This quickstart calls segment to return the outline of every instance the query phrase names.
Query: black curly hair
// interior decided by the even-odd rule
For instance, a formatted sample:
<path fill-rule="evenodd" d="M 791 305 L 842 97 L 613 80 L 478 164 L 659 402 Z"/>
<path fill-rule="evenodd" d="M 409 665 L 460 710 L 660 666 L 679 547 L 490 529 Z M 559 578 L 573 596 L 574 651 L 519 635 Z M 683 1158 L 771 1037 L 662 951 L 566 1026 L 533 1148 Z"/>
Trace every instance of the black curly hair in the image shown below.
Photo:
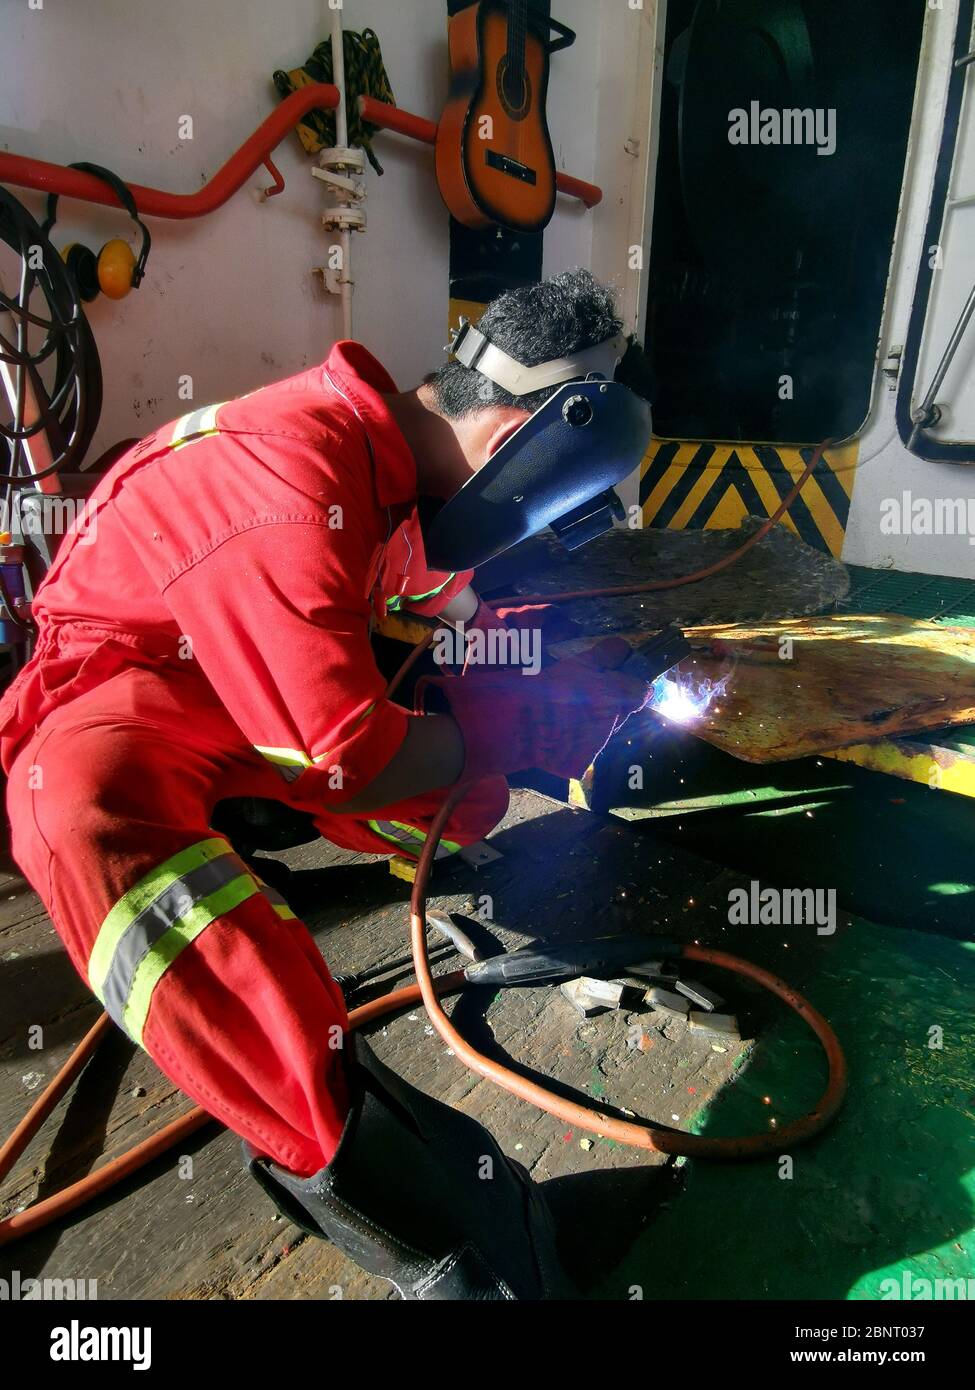
<path fill-rule="evenodd" d="M 541 282 L 507 292 L 489 303 L 478 325 L 491 341 L 528 367 L 592 347 L 623 332 L 623 323 L 617 312 L 613 293 L 584 268 L 575 268 Z M 547 388 L 517 398 L 476 371 L 452 358 L 425 380 L 433 387 L 438 410 L 447 418 L 458 418 L 488 406 L 511 405 L 535 412 L 558 387 Z M 615 377 L 649 398 L 649 376 L 641 348 L 632 343 Z"/>

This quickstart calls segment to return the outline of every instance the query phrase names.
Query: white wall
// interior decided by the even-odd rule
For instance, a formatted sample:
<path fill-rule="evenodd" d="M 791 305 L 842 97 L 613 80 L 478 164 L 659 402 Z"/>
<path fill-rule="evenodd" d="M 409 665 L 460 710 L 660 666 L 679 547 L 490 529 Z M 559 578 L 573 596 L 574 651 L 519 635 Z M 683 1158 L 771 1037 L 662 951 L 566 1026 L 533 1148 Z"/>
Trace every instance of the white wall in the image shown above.
<path fill-rule="evenodd" d="M 84 0 L 83 4 L 46 0 L 41 10 L 28 9 L 27 0 L 4 0 L 0 15 L 4 76 L 0 89 L 0 142 L 7 150 L 60 163 L 86 159 L 109 166 L 126 179 L 179 192 L 199 188 L 277 104 L 269 74 L 277 67 L 296 67 L 326 33 L 327 0 L 282 0 L 242 4 L 235 0 Z M 337 303 L 319 288 L 311 267 L 322 262 L 328 239 L 318 222 L 324 195 L 295 136 L 289 135 L 274 157 L 288 184 L 284 193 L 262 204 L 257 192 L 270 181 L 262 169 L 219 212 L 187 223 L 151 218 L 153 248 L 144 285 L 120 303 L 99 299 L 89 308 L 106 378 L 106 399 L 95 450 L 127 435 L 140 435 L 188 408 L 176 395 L 179 375 L 192 373 L 197 404 L 225 399 L 321 359 L 342 329 Z M 369 232 L 354 242 L 354 271 L 358 279 L 355 329 L 405 385 L 439 357 L 447 318 L 447 220 L 432 177 L 432 151 L 390 134 L 382 138 L 383 179 L 367 170 Z M 444 7 L 440 0 L 347 0 L 347 24 L 377 28 L 398 103 L 433 116 L 446 93 Z M 129 235 L 125 216 L 62 198 L 56 245 L 79 238 L 96 248 L 112 235 Z M 180 142 L 176 124 L 185 113 L 194 117 L 194 139 Z M 43 200 L 14 189 L 38 214 Z"/>
<path fill-rule="evenodd" d="M 975 514 L 975 468 L 926 462 L 909 453 L 901 443 L 893 421 L 894 393 L 892 385 L 879 370 L 873 412 L 863 433 L 843 556 L 847 562 L 882 568 L 975 578 L 975 547 L 966 535 L 887 534 L 881 527 L 886 502 L 909 493 L 912 501 L 937 503 L 963 498 Z M 957 0 L 947 0 L 942 10 L 928 10 L 910 149 L 879 358 L 880 362 L 905 343 L 920 257 L 928 254 L 925 233 L 936 161 L 943 128 L 945 102 L 958 9 Z M 945 268 L 935 279 L 935 312 L 930 314 L 914 400 L 922 397 L 975 275 L 975 245 L 971 236 L 975 208 L 950 218 L 944 246 Z M 975 328 L 973 324 L 938 400 L 953 403 L 940 434 L 965 439 L 975 420 Z M 954 194 L 974 192 L 972 148 L 975 137 L 974 76 L 970 72 L 961 143 L 967 168 L 957 167 Z"/>
<path fill-rule="evenodd" d="M 104 164 L 128 180 L 181 193 L 200 187 L 277 104 L 269 76 L 276 67 L 296 67 L 327 32 L 328 0 L 83 0 L 45 0 L 37 11 L 24 0 L 4 0 L 0 15 L 4 76 L 0 89 L 0 146 L 60 164 L 84 159 Z M 325 294 L 311 268 L 323 261 L 328 238 L 317 222 L 325 197 L 293 135 L 273 155 L 287 183 L 285 193 L 261 203 L 258 191 L 270 181 L 262 169 L 220 211 L 188 223 L 149 218 L 153 248 L 144 285 L 122 302 L 96 301 L 88 310 L 101 355 L 107 392 L 94 452 L 125 436 L 140 435 L 189 408 L 176 394 L 180 375 L 192 374 L 196 404 L 225 399 L 320 360 L 342 330 L 337 302 Z M 405 387 L 441 361 L 448 314 L 448 220 L 433 177 L 433 150 L 386 132 L 376 139 L 384 177 L 366 168 L 368 232 L 353 239 L 354 330 Z M 446 0 L 345 0 L 345 25 L 376 28 L 398 105 L 435 120 L 447 93 Z M 559 15 L 580 31 L 577 46 L 555 58 L 549 108 L 559 167 L 591 180 L 596 174 L 593 94 L 599 11 L 587 0 L 560 0 Z M 590 261 L 592 215 L 576 202 L 562 198 L 546 240 L 545 273 Z M 130 234 L 125 216 L 62 198 L 56 245 L 79 239 L 97 249 L 110 236 Z M 194 139 L 178 139 L 179 117 L 193 116 Z M 43 199 L 14 189 L 39 215 Z"/>

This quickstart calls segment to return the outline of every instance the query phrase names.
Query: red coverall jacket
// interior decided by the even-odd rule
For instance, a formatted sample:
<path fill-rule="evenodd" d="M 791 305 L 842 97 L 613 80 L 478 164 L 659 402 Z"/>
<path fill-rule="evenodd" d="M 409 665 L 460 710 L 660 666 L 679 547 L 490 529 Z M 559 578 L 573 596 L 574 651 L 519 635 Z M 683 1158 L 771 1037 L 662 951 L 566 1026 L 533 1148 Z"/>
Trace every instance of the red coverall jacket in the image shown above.
<path fill-rule="evenodd" d="M 376 852 L 415 850 L 443 796 L 436 792 L 361 818 L 336 810 L 384 769 L 405 737 L 406 712 L 387 699 L 369 644 L 370 616 L 391 597 L 433 612 L 471 578 L 428 573 L 417 523 L 415 460 L 381 397 L 396 386 L 367 350 L 352 342 L 337 344 L 324 365 L 222 405 L 195 410 L 138 443 L 101 481 L 36 596 L 37 652 L 0 703 L 0 756 L 8 778 L 13 855 L 44 901 L 75 965 L 115 1019 L 191 1097 L 269 1156 L 302 1174 L 317 1171 L 335 1150 L 347 1106 L 339 1051 L 347 1019 L 344 1002 L 308 932 L 285 905 L 208 825 L 215 802 L 229 796 L 271 797 L 311 812 L 323 835 L 345 847 Z M 477 787 L 445 830 L 444 850 L 479 839 L 503 814 L 508 793 L 502 778 Z"/>

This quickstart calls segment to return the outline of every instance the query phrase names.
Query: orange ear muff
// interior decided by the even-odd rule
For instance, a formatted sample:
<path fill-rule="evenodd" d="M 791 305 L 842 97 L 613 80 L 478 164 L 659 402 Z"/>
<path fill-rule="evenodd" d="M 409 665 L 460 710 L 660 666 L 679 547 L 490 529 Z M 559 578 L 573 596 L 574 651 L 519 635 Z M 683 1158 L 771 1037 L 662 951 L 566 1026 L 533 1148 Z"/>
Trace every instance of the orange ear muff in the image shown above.
<path fill-rule="evenodd" d="M 100 290 L 98 267 L 98 260 L 90 248 L 80 243 L 71 243 L 62 250 L 62 257 L 83 301 L 90 302 L 96 298 Z"/>
<path fill-rule="evenodd" d="M 119 237 L 106 242 L 97 259 L 97 282 L 106 297 L 117 300 L 125 297 L 135 285 L 136 256 L 128 243 Z"/>
<path fill-rule="evenodd" d="M 78 243 L 66 247 L 62 254 L 82 300 L 89 302 L 101 292 L 115 300 L 125 297 L 131 289 L 137 288 L 143 278 L 151 244 L 150 232 L 141 220 L 131 190 L 111 171 L 91 163 L 76 163 L 69 166 L 97 177 L 112 189 L 119 202 L 139 228 L 143 240 L 138 256 L 124 239 L 115 238 L 107 242 L 96 256 L 90 249 Z M 47 235 L 54 225 L 57 216 L 58 194 L 48 194 L 46 215 L 43 230 Z"/>

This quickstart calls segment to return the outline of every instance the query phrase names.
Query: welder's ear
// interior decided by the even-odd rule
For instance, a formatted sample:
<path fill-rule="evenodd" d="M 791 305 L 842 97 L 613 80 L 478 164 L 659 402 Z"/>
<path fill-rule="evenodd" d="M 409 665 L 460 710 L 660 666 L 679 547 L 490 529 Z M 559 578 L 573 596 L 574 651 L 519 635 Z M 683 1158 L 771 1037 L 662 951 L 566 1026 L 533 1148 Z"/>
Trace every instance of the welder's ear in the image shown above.
<path fill-rule="evenodd" d="M 504 410 L 504 415 L 499 421 L 487 442 L 484 462 L 491 458 L 521 426 L 530 417 L 531 413 L 514 406 L 498 408 Z"/>

